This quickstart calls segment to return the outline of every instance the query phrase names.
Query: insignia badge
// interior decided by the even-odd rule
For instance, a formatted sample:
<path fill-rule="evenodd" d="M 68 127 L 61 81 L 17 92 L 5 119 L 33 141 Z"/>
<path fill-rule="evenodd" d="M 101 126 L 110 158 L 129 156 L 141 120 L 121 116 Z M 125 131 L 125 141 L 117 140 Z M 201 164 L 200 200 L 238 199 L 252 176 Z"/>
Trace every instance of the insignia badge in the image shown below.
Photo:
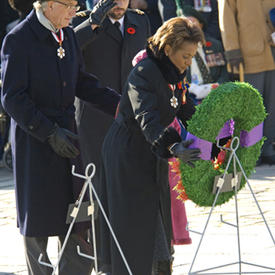
<path fill-rule="evenodd" d="M 52 32 L 52 34 L 54 38 L 58 43 L 59 44 L 59 48 L 57 50 L 57 56 L 61 59 L 65 57 L 65 50 L 62 46 L 62 43 L 64 39 L 64 33 L 62 29 L 60 29 L 60 34 L 59 38 L 58 35 L 56 33 Z"/>
<path fill-rule="evenodd" d="M 81 11 L 77 13 L 76 12 L 76 16 L 83 17 L 87 16 L 88 14 L 87 15 L 85 11 Z"/>
<path fill-rule="evenodd" d="M 65 49 L 60 46 L 57 50 L 57 56 L 61 59 L 65 57 Z"/>
<path fill-rule="evenodd" d="M 173 108 L 177 108 L 178 106 L 178 99 L 173 95 L 170 99 L 170 104 Z"/>
<path fill-rule="evenodd" d="M 144 12 L 138 9 L 135 9 L 136 13 L 140 15 L 144 15 Z"/>

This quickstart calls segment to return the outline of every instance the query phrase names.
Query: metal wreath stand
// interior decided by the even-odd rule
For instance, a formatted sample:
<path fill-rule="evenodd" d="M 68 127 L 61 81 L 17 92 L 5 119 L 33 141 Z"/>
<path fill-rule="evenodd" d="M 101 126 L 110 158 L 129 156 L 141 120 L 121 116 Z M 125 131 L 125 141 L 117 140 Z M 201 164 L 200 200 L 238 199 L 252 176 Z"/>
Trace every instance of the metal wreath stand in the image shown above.
<path fill-rule="evenodd" d="M 188 229 L 187 230 L 194 233 L 202 235 L 201 236 L 199 243 L 194 256 L 188 273 L 189 275 L 198 274 L 261 274 L 265 274 L 270 273 L 275 274 L 275 268 L 264 266 L 242 261 L 241 256 L 240 237 L 239 226 L 238 203 L 237 198 L 238 180 L 238 176 L 236 166 L 236 162 L 241 170 L 241 175 L 243 175 L 261 215 L 264 222 L 270 235 L 274 245 L 275 245 L 275 241 L 261 209 L 255 195 L 253 191 L 243 168 L 237 155 L 236 156 L 236 151 L 239 147 L 240 141 L 238 137 L 233 137 L 231 144 L 229 149 L 219 145 L 219 140 L 217 143 L 217 147 L 221 149 L 231 151 L 223 176 L 218 180 L 216 193 L 215 198 L 210 211 L 205 225 L 202 233 Z M 239 260 L 236 262 L 221 265 L 205 269 L 192 272 L 192 269 L 196 259 L 199 250 L 204 236 L 211 216 L 217 200 L 222 188 L 225 181 L 225 176 L 228 170 L 230 164 L 233 159 L 233 177 L 231 183 L 234 189 L 236 222 L 236 224 L 233 224 L 223 221 L 221 214 L 221 222 L 233 227 L 237 228 L 238 254 Z M 274 271 L 252 272 L 242 272 L 242 264 L 268 269 Z M 213 272 L 213 270 L 237 264 L 239 267 L 239 271 L 235 272 Z M 206 272 L 210 271 L 210 273 Z"/>
<path fill-rule="evenodd" d="M 96 169 L 95 164 L 91 163 L 86 166 L 85 172 L 85 176 L 75 172 L 75 166 L 72 166 L 72 174 L 77 177 L 84 179 L 85 181 L 79 196 L 70 215 L 73 219 L 70 225 L 68 230 L 63 244 L 60 251 L 59 250 L 57 261 L 55 265 L 42 261 L 43 256 L 42 252 L 38 258 L 38 262 L 42 265 L 50 267 L 53 269 L 52 275 L 55 275 L 62 256 L 72 230 L 77 218 L 84 196 L 88 187 L 89 189 L 90 204 L 87 209 L 87 215 L 91 217 L 92 231 L 93 243 L 94 257 L 88 255 L 81 252 L 79 246 L 76 247 L 78 254 L 83 257 L 94 260 L 95 264 L 95 271 L 97 275 L 102 273 L 98 271 L 98 261 L 96 249 L 95 225 L 94 208 L 94 202 L 92 194 L 94 195 L 110 231 L 125 265 L 128 271 L 129 275 L 133 275 L 120 246 L 102 205 L 99 199 L 96 191 L 92 183 L 92 179 L 95 175 Z M 90 174 L 88 173 L 91 167 L 93 168 Z"/>

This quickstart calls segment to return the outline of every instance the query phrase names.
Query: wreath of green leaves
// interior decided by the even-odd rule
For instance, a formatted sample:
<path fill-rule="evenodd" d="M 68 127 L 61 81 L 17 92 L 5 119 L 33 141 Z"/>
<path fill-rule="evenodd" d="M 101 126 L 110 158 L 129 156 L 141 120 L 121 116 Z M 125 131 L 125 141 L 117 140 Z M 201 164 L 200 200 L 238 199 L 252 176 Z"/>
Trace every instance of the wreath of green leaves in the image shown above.
<path fill-rule="evenodd" d="M 188 122 L 187 131 L 200 138 L 216 144 L 216 138 L 226 121 L 233 119 L 235 123 L 234 128 L 234 136 L 240 136 L 241 130 L 249 131 L 265 120 L 266 114 L 261 95 L 257 90 L 247 83 L 234 82 L 229 82 L 219 86 L 218 88 L 214 90 L 205 98 L 201 104 L 196 107 L 196 112 Z M 185 191 L 190 200 L 199 206 L 212 206 L 215 196 L 212 192 L 213 185 L 215 176 L 222 174 L 221 169 L 225 169 L 229 155 L 227 152 L 226 160 L 222 165 L 220 170 L 214 170 L 211 160 L 200 160 L 195 163 L 195 169 L 183 163 L 180 164 L 180 170 Z M 260 155 L 261 150 L 265 137 L 251 147 L 239 147 L 236 152 L 246 174 L 248 176 L 253 172 L 256 162 Z M 229 192 L 221 193 L 220 194 L 215 205 L 220 205 L 228 201 L 234 195 L 234 191 Z M 233 164 L 230 164 L 228 173 L 233 173 Z M 245 179 L 242 177 L 240 189 L 245 185 Z M 240 171 L 240 169 L 237 164 L 237 170 Z"/>

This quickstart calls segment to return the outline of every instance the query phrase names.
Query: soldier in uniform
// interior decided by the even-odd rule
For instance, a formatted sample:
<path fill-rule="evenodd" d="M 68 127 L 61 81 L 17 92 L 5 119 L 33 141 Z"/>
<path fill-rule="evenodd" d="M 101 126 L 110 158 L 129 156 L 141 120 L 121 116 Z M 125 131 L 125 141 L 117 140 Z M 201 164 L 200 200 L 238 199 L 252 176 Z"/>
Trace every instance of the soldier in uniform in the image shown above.
<path fill-rule="evenodd" d="M 132 60 L 137 53 L 146 46 L 146 41 L 150 34 L 150 30 L 149 21 L 143 11 L 127 9 L 130 0 L 115 0 L 116 6 L 110 5 L 111 1 L 100 1 L 94 8 L 92 12 L 81 12 L 78 17 L 85 22 L 75 27 L 75 32 L 82 51 L 87 71 L 97 76 L 102 84 L 112 88 L 121 93 L 124 84 L 132 67 Z M 95 163 L 97 167 L 97 172 L 93 181 L 96 186 L 98 184 L 100 171 L 100 160 L 102 143 L 108 129 L 113 121 L 113 117 L 109 116 L 105 114 L 90 103 L 76 99 L 77 117 L 77 124 L 80 137 L 83 161 L 84 166 L 91 162 Z M 120 26 L 115 26 L 120 23 Z"/>
<path fill-rule="evenodd" d="M 24 240 L 28 270 L 30 275 L 39 275 L 52 274 L 52 269 L 41 265 L 37 261 L 41 252 L 44 256 L 44 261 L 48 261 L 46 250 L 49 236 L 58 236 L 60 243 L 64 242 L 64 237 L 68 229 L 66 222 L 68 205 L 74 201 L 77 194 L 74 179 L 71 173 L 72 164 L 79 164 L 77 157 L 79 152 L 76 140 L 74 100 L 76 96 L 96 104 L 102 110 L 113 116 L 120 97 L 117 93 L 108 88 L 102 88 L 96 78 L 83 70 L 83 64 L 80 50 L 73 30 L 68 25 L 78 8 L 75 0 L 40 0 L 34 3 L 35 9 L 18 25 L 4 39 L 1 55 L 2 69 L 2 91 L 1 98 L 4 109 L 11 117 L 11 137 L 16 196 L 17 216 L 17 221 Z M 83 238 L 75 232 L 70 237 L 59 266 L 59 275 L 80 275 L 90 274 L 91 261 L 77 255 L 76 245 L 80 245 L 82 250 L 87 252 L 89 247 Z"/>
<path fill-rule="evenodd" d="M 193 58 L 191 66 L 187 69 L 187 79 L 191 84 L 189 90 L 189 92 L 195 96 L 198 101 L 206 97 L 209 92 L 213 89 L 217 88 L 218 85 L 230 80 L 229 77 L 226 66 L 223 49 L 221 42 L 208 34 L 204 31 L 205 39 L 206 41 L 204 45 L 199 45 L 198 50 L 196 54 Z M 202 30 L 205 30 L 207 25 L 207 22 L 201 14 L 195 9 L 191 5 L 187 5 L 182 8 L 183 15 L 187 17 Z"/>

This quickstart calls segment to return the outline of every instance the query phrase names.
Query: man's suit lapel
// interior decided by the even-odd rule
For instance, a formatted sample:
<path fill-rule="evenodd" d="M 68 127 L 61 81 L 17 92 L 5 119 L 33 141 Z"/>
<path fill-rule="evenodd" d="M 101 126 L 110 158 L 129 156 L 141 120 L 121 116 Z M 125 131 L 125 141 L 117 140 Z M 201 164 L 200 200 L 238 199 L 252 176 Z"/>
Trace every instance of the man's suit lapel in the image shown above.
<path fill-rule="evenodd" d="M 122 43 L 122 37 L 118 34 L 117 30 L 118 31 L 114 25 L 113 25 L 109 19 L 110 18 L 106 18 L 103 24 L 104 30 L 105 28 L 105 33 L 112 38 L 118 43 Z"/>
<path fill-rule="evenodd" d="M 138 25 L 138 23 L 135 16 L 130 12 L 126 12 L 124 22 L 124 39 L 123 44 L 126 45 L 127 45 L 128 42 L 127 41 L 134 38 L 135 34 L 138 30 L 137 31 Z"/>
<path fill-rule="evenodd" d="M 127 40 L 134 38 L 135 34 L 136 33 L 130 33 L 132 29 L 135 32 L 139 31 L 138 30 L 138 24 L 136 16 L 131 12 L 127 11 L 126 11 L 125 15 L 124 24 L 124 29 L 123 44 L 127 44 Z M 116 41 L 119 43 L 123 42 L 122 41 L 121 37 L 117 34 L 117 30 L 115 26 L 113 25 L 109 19 L 110 18 L 106 18 L 103 23 L 103 28 L 104 28 L 107 35 L 111 37 Z M 130 31 L 129 29 L 130 27 Z"/>

